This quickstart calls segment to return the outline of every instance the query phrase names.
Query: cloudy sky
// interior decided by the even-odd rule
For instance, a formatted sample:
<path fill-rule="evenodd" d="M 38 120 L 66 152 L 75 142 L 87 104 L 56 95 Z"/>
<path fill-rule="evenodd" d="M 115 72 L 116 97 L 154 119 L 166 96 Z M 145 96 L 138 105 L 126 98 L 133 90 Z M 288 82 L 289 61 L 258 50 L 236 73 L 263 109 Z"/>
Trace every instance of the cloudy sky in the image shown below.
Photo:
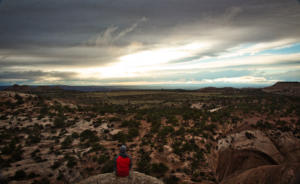
<path fill-rule="evenodd" d="M 205 86 L 267 86 L 279 81 L 300 81 L 300 0 L 125 0 L 0 0 L 0 85 L 21 84 L 42 85 L 53 84 L 76 85 L 141 85 L 194 87 Z"/>

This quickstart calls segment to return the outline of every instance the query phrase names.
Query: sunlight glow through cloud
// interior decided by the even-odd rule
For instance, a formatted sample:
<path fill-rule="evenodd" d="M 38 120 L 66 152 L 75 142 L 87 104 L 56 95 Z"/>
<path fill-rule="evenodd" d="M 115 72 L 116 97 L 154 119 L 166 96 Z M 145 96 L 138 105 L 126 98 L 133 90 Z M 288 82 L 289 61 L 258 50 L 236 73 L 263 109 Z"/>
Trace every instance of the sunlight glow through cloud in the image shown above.
<path fill-rule="evenodd" d="M 83 69 L 78 70 L 83 77 L 87 78 L 92 76 L 96 76 L 100 78 L 108 78 L 129 77 L 135 77 L 140 76 L 145 74 L 145 72 L 154 71 L 158 69 L 169 62 L 174 60 L 178 60 L 186 57 L 190 57 L 197 53 L 202 51 L 210 47 L 210 44 L 206 43 L 191 43 L 182 46 L 170 48 L 163 48 L 152 50 L 147 50 L 119 57 L 119 62 L 118 62 L 109 66 L 93 68 Z"/>
<path fill-rule="evenodd" d="M 217 83 L 225 83 L 233 84 L 231 83 L 239 84 L 243 83 L 244 84 L 254 84 L 271 84 L 277 81 L 273 80 L 267 80 L 267 79 L 263 77 L 243 76 L 241 77 L 223 78 L 219 78 L 208 80 L 210 79 L 196 80 L 187 80 L 167 81 L 144 81 L 124 82 L 113 82 L 108 84 L 111 85 L 158 85 L 178 85 L 182 84 L 197 85 L 207 85 Z"/>
<path fill-rule="evenodd" d="M 185 57 L 189 57 L 196 53 L 201 51 L 210 47 L 210 44 L 206 43 L 192 43 L 181 46 L 172 48 L 162 48 L 154 50 L 149 50 L 143 51 L 136 53 L 131 54 L 120 57 L 121 62 L 117 64 L 118 66 L 123 67 L 131 67 L 148 66 L 167 63 L 173 60 L 176 60 L 181 59 Z"/>

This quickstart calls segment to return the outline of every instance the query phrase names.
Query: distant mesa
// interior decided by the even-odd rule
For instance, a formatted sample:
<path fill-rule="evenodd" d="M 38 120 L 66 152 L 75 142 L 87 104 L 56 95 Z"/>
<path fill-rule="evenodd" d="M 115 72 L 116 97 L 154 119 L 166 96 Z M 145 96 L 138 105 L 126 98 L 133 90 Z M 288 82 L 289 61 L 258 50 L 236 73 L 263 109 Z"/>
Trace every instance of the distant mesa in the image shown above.
<path fill-rule="evenodd" d="M 300 96 L 300 82 L 277 82 L 272 86 L 264 88 L 263 89 L 264 92 L 266 92 L 278 94 L 292 96 Z"/>

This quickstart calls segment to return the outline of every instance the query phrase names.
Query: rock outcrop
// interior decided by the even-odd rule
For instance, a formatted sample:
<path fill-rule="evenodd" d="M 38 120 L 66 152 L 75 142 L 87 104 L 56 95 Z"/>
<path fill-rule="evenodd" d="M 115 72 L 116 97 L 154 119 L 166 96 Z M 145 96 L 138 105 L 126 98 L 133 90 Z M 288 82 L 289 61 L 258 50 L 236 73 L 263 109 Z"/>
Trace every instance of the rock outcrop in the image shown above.
<path fill-rule="evenodd" d="M 133 171 L 129 177 L 122 178 L 118 177 L 117 177 L 112 173 L 100 174 L 86 179 L 78 183 L 79 184 L 162 184 L 164 183 L 160 180 L 154 177 L 150 176 L 134 171 Z"/>
<path fill-rule="evenodd" d="M 218 160 L 216 172 L 218 181 L 222 184 L 230 184 L 241 183 L 245 184 L 256 183 L 286 183 L 286 184 L 295 182 L 298 173 L 300 173 L 300 143 L 298 139 L 291 134 L 271 131 L 266 134 L 259 130 L 246 130 L 238 133 L 228 135 L 224 138 L 218 141 Z"/>

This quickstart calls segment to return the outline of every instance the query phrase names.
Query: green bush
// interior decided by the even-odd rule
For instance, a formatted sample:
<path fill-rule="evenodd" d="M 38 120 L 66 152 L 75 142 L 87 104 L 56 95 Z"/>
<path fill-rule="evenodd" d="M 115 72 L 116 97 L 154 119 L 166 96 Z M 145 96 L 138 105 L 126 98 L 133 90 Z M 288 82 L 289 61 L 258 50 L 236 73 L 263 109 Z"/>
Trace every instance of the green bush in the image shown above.
<path fill-rule="evenodd" d="M 140 126 L 140 122 L 138 121 L 130 120 L 128 121 L 123 121 L 121 125 L 121 127 L 124 127 L 137 128 Z"/>
<path fill-rule="evenodd" d="M 26 175 L 25 171 L 21 170 L 17 170 L 19 171 L 16 171 L 14 177 L 12 177 L 16 180 L 22 180 L 26 179 L 27 175 Z"/>
<path fill-rule="evenodd" d="M 54 123 L 54 128 L 64 128 L 65 126 L 65 117 L 63 116 L 59 116 L 55 118 Z"/>
<path fill-rule="evenodd" d="M 116 140 L 123 144 L 127 142 L 128 136 L 122 132 L 118 132 L 117 134 L 113 135 L 112 139 L 115 140 Z"/>
<path fill-rule="evenodd" d="M 128 135 L 128 137 L 129 139 L 139 136 L 139 129 L 136 127 L 131 127 L 133 128 L 129 128 Z"/>
<path fill-rule="evenodd" d="M 35 134 L 30 134 L 26 141 L 26 144 L 29 145 L 36 144 L 40 142 L 41 141 L 40 134 L 38 133 L 33 133 Z"/>
<path fill-rule="evenodd" d="M 77 161 L 75 157 L 71 156 L 68 156 L 66 157 L 67 161 L 67 167 L 72 168 L 76 165 L 77 165 Z"/>
<path fill-rule="evenodd" d="M 17 104 L 20 105 L 24 103 L 24 101 L 22 97 L 20 95 L 16 94 L 15 97 L 17 101 Z"/>
<path fill-rule="evenodd" d="M 104 163 L 108 160 L 109 160 L 109 156 L 105 154 L 102 154 L 102 156 L 101 154 L 97 160 L 98 164 L 100 164 L 100 165 Z"/>
<path fill-rule="evenodd" d="M 92 131 L 88 129 L 86 130 L 84 130 L 80 135 L 80 141 L 82 142 L 88 139 L 90 143 L 91 142 L 98 142 L 99 140 L 99 139 L 96 134 L 96 131 Z"/>
<path fill-rule="evenodd" d="M 174 135 L 177 136 L 183 136 L 185 133 L 185 129 L 183 127 L 179 127 L 181 128 L 175 132 Z"/>
<path fill-rule="evenodd" d="M 142 149 L 138 152 L 140 153 L 140 158 L 137 163 L 137 171 L 147 174 L 149 174 L 151 170 L 151 160 L 150 153 L 146 152 Z"/>
<path fill-rule="evenodd" d="M 72 136 L 73 139 L 75 139 L 79 138 L 79 134 L 77 132 L 73 132 L 71 136 Z"/>
<path fill-rule="evenodd" d="M 34 180 L 32 184 L 50 184 L 50 182 L 48 178 L 43 178 L 40 180 Z"/>
<path fill-rule="evenodd" d="M 105 163 L 101 170 L 102 173 L 109 173 L 113 172 L 114 168 L 114 161 L 112 160 L 110 160 L 106 162 Z"/>
<path fill-rule="evenodd" d="M 180 181 L 179 178 L 175 177 L 177 176 L 172 175 L 169 177 L 163 179 L 165 180 L 163 180 L 165 184 L 176 184 Z"/>
<path fill-rule="evenodd" d="M 167 166 L 165 164 L 161 163 L 157 164 L 159 163 L 155 163 L 151 165 L 151 173 L 154 173 L 155 175 L 162 176 L 169 170 Z"/>
<path fill-rule="evenodd" d="M 72 136 L 67 136 L 61 144 L 62 148 L 63 149 L 70 148 L 72 145 L 73 140 Z"/>
<path fill-rule="evenodd" d="M 94 143 L 93 145 L 92 143 L 92 147 L 91 152 L 100 151 L 104 151 L 107 149 L 105 147 L 98 143 Z"/>
<path fill-rule="evenodd" d="M 174 128 L 170 126 L 166 126 L 164 127 L 159 131 L 158 136 L 163 137 L 167 136 L 168 135 L 173 133 L 174 132 Z"/>
<path fill-rule="evenodd" d="M 9 145 L 4 146 L 1 151 L 2 151 L 2 154 L 6 155 L 10 155 L 11 157 L 10 161 L 12 161 L 13 162 L 22 160 L 22 156 L 23 152 L 21 145 L 17 146 L 16 147 L 16 142 L 17 142 L 14 138 L 9 144 Z"/>
<path fill-rule="evenodd" d="M 102 120 L 100 119 L 96 120 L 98 121 L 93 122 L 93 127 L 95 128 L 99 127 L 102 123 Z"/>
<path fill-rule="evenodd" d="M 51 169 L 55 170 L 55 169 L 59 168 L 62 163 L 62 162 L 58 160 L 59 161 L 55 161 L 51 167 Z"/>

